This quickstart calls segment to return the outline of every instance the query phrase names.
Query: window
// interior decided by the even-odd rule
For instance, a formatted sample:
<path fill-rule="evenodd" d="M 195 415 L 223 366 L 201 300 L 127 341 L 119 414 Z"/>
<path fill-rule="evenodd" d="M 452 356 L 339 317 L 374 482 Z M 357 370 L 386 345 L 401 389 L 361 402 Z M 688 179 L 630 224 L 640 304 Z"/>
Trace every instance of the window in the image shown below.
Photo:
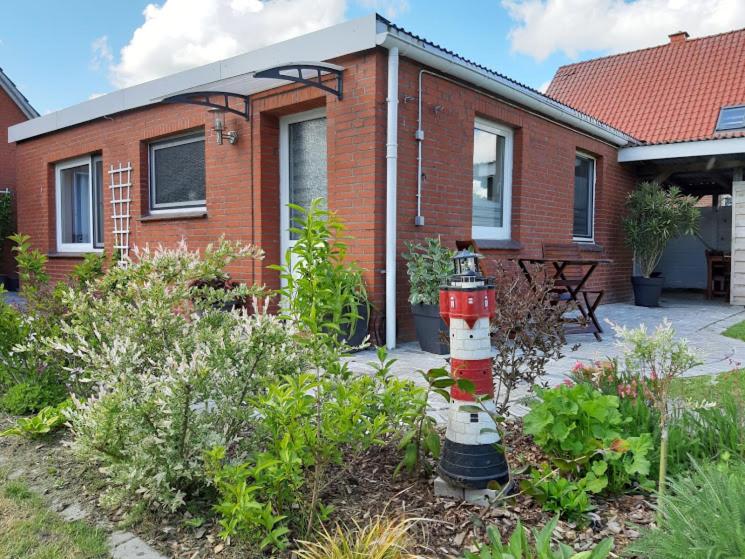
<path fill-rule="evenodd" d="M 474 127 L 472 233 L 474 239 L 510 239 L 511 209 L 512 136 L 512 130 L 488 122 L 477 119 Z"/>
<path fill-rule="evenodd" d="M 722 107 L 721 109 L 716 127 L 716 131 L 720 131 L 733 130 L 745 128 L 745 105 L 740 106 Z"/>
<path fill-rule="evenodd" d="M 104 218 L 103 205 L 103 166 L 101 156 L 93 157 L 93 186 L 92 190 L 93 198 L 94 217 L 93 224 L 93 244 L 95 248 L 103 248 L 104 244 L 103 239 L 103 232 L 104 228 L 103 223 Z"/>
<path fill-rule="evenodd" d="M 204 134 L 183 136 L 153 143 L 149 145 L 150 186 L 150 210 L 167 210 L 192 209 L 196 207 L 204 207 L 206 202 L 205 171 L 205 143 Z"/>
<path fill-rule="evenodd" d="M 84 252 L 103 247 L 103 237 L 102 162 L 100 157 L 88 156 L 60 163 L 56 167 L 56 197 L 57 251 L 62 252 Z"/>
<path fill-rule="evenodd" d="M 590 156 L 582 154 L 576 154 L 575 161 L 574 186 L 573 236 L 575 240 L 588 241 L 593 240 L 594 232 L 595 159 Z"/>

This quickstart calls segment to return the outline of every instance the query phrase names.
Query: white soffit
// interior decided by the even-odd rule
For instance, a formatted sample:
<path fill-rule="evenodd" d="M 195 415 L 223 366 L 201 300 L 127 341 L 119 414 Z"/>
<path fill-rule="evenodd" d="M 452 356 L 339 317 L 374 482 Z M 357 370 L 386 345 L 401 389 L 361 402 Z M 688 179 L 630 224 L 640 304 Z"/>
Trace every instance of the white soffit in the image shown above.
<path fill-rule="evenodd" d="M 683 142 L 665 144 L 645 145 L 620 148 L 618 154 L 618 161 L 622 163 L 639 162 L 643 161 L 687 157 L 720 155 L 733 154 L 745 154 L 745 137 L 730 138 Z"/>
<path fill-rule="evenodd" d="M 246 76 L 258 70 L 280 65 L 293 60 L 327 60 L 376 47 L 376 14 L 368 16 L 314 32 L 227 59 L 112 92 L 102 96 L 13 126 L 8 129 L 8 142 L 16 142 L 113 114 L 153 104 L 164 98 L 177 93 L 193 90 L 241 76 Z M 242 91 L 242 95 L 272 88 L 285 83 L 277 80 L 265 79 L 255 85 L 253 91 Z"/>

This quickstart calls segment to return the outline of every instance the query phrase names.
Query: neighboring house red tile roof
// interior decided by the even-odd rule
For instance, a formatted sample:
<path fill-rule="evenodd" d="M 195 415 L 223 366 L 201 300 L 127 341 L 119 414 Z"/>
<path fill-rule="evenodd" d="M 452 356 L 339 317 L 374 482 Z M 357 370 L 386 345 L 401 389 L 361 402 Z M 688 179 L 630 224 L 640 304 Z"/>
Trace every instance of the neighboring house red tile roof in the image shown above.
<path fill-rule="evenodd" d="M 689 40 L 684 32 L 670 35 L 670 42 L 664 45 L 563 66 L 558 69 L 547 91 L 548 96 L 599 119 L 646 143 L 666 143 L 745 136 L 745 129 L 716 133 L 715 129 L 721 107 L 745 104 L 745 29 Z"/>

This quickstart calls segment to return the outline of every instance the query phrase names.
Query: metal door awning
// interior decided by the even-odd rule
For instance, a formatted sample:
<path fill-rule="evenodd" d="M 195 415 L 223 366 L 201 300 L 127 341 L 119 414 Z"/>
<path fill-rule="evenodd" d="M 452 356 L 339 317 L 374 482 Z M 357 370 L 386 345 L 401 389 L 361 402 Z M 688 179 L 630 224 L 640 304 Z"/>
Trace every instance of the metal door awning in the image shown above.
<path fill-rule="evenodd" d="M 249 113 L 250 95 L 277 87 L 287 82 L 298 83 L 319 89 L 342 99 L 343 93 L 343 67 L 325 62 L 293 62 L 254 71 L 190 88 L 156 100 L 165 103 L 183 103 L 199 105 L 223 110 L 248 119 Z M 238 109 L 231 105 L 238 101 L 242 108 Z M 336 79 L 329 80 L 327 76 L 332 76 Z"/>

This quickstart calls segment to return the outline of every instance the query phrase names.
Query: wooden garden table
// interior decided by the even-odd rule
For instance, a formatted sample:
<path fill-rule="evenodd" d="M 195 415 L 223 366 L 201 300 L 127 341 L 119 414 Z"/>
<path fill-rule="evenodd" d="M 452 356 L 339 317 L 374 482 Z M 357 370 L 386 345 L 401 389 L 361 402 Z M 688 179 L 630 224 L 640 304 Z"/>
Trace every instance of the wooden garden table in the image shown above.
<path fill-rule="evenodd" d="M 540 265 L 547 271 L 553 269 L 552 281 L 557 292 L 566 293 L 569 299 L 575 303 L 584 320 L 584 325 L 577 323 L 575 327 L 569 328 L 567 333 L 592 333 L 598 341 L 602 340 L 601 334 L 603 330 L 596 316 L 595 312 L 604 294 L 604 290 L 588 290 L 584 288 L 599 265 L 613 263 L 611 259 L 601 258 L 592 259 L 586 258 L 520 258 L 516 260 L 529 282 L 534 283 L 533 276 L 530 265 Z"/>

